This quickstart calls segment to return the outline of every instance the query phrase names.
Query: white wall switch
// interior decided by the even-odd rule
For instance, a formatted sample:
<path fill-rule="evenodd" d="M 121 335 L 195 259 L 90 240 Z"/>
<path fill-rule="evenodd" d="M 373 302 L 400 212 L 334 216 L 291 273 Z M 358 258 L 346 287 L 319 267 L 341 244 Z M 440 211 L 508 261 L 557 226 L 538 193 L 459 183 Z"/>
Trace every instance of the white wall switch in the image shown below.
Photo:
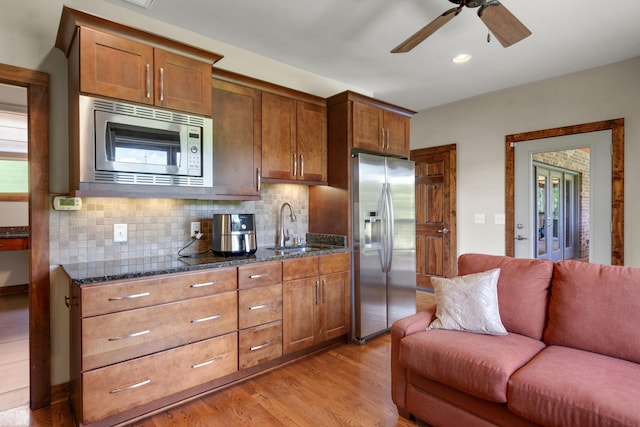
<path fill-rule="evenodd" d="M 113 241 L 116 242 L 127 242 L 127 224 L 114 224 L 114 234 Z"/>
<path fill-rule="evenodd" d="M 494 223 L 497 225 L 504 225 L 506 220 L 505 214 L 495 214 L 494 219 Z"/>
<path fill-rule="evenodd" d="M 486 221 L 485 214 L 477 213 L 474 216 L 474 220 L 475 224 L 484 224 Z"/>

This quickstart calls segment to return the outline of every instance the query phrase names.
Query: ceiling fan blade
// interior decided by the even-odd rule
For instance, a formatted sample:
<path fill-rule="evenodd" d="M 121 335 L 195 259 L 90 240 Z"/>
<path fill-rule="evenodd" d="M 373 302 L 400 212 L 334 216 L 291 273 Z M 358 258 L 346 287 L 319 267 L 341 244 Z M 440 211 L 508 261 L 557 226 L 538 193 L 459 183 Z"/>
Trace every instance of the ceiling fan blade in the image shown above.
<path fill-rule="evenodd" d="M 497 1 L 492 1 L 481 6 L 478 12 L 478 15 L 492 33 L 504 47 L 508 47 L 531 35 L 531 31 L 510 12 L 507 8 Z"/>
<path fill-rule="evenodd" d="M 457 7 L 448 10 L 404 41 L 392 50 L 391 53 L 405 53 L 411 50 L 432 34 L 443 26 L 459 13 L 462 7 Z"/>

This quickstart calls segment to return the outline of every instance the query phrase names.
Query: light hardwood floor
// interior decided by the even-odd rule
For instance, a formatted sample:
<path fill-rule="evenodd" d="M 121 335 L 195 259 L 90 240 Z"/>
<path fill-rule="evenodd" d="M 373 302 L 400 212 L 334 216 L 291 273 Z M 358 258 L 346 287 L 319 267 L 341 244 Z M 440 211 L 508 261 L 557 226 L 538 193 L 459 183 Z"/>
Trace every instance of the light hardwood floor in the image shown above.
<path fill-rule="evenodd" d="M 252 379 L 161 412 L 133 423 L 134 427 L 197 426 L 222 426 L 229 427 L 258 425 L 262 427 L 275 426 L 349 426 L 412 427 L 418 424 L 398 416 L 397 411 L 391 400 L 390 379 L 390 335 L 387 333 L 369 340 L 364 345 L 344 344 L 314 356 L 295 362 Z M 67 403 L 60 403 L 38 411 L 31 411 L 25 406 L 0 413 L 0 426 L 42 426 L 61 427 L 74 426 Z M 417 308 L 421 309 L 432 301 L 432 295 L 418 291 Z"/>
<path fill-rule="evenodd" d="M 28 318 L 28 294 L 0 295 L 0 411 L 28 404 L 29 400 L 29 361 Z"/>

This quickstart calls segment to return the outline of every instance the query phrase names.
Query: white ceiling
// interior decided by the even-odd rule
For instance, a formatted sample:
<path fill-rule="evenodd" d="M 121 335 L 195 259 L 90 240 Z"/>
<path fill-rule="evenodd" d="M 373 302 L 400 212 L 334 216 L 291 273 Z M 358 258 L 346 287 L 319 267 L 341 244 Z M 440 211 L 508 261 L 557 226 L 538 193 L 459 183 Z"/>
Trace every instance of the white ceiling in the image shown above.
<path fill-rule="evenodd" d="M 419 111 L 426 108 L 509 87 L 615 62 L 640 55 L 640 0 L 502 0 L 503 4 L 533 32 L 531 36 L 507 49 L 494 40 L 487 44 L 487 29 L 477 15 L 477 9 L 467 9 L 409 53 L 391 55 L 390 50 L 446 10 L 455 6 L 447 0 L 155 0 L 148 11 L 121 0 L 106 0 L 156 19 L 176 25 L 217 40 L 373 93 L 377 98 Z M 451 58 L 461 52 L 472 54 L 472 61 L 462 65 L 452 64 Z"/>

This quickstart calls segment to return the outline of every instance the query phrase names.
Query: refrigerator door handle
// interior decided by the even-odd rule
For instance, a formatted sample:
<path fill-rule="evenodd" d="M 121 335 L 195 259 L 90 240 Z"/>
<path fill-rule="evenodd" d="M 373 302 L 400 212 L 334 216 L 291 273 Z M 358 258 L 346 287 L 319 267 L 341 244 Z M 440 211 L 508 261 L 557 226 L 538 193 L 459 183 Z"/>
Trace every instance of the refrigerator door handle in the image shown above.
<path fill-rule="evenodd" d="M 381 207 L 380 205 L 382 221 L 381 226 L 383 227 L 380 239 L 379 251 L 380 255 L 380 262 L 381 270 L 384 274 L 388 272 L 386 268 L 387 264 L 388 248 L 387 240 L 388 230 L 387 231 L 388 225 L 387 219 L 388 215 L 388 209 L 386 187 L 386 183 L 383 183 L 381 193 Z"/>
<path fill-rule="evenodd" d="M 393 201 L 391 193 L 391 188 L 390 184 L 387 184 L 386 187 L 387 196 L 386 197 L 388 207 L 387 208 L 389 213 L 387 219 L 388 223 L 387 232 L 388 236 L 387 237 L 388 242 L 387 249 L 388 254 L 387 257 L 387 264 L 386 268 L 387 272 L 390 272 L 392 267 L 393 253 L 394 249 L 395 221 L 393 205 Z"/>

